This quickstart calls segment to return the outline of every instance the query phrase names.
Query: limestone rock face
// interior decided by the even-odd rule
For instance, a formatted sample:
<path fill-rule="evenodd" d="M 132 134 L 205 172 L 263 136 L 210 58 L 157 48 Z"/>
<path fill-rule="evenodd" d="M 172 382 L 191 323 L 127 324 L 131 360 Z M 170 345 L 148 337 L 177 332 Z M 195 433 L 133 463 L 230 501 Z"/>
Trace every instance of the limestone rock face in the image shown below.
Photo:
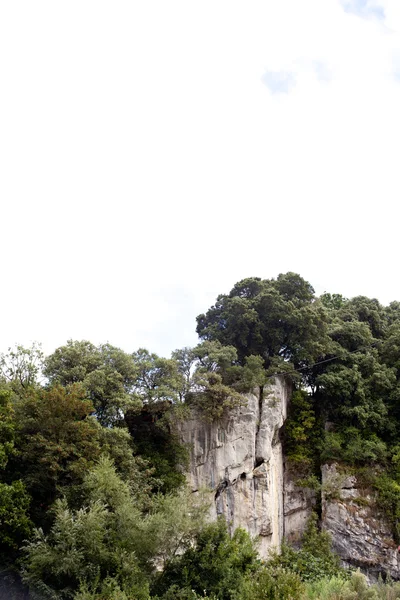
<path fill-rule="evenodd" d="M 259 553 L 266 559 L 271 548 L 279 550 L 283 538 L 294 544 L 299 541 L 316 502 L 314 491 L 295 485 L 299 475 L 285 468 L 280 432 L 286 418 L 288 401 L 291 394 L 291 386 L 278 376 L 261 398 L 254 394 L 247 395 L 245 405 L 231 411 L 218 422 L 208 423 L 201 414 L 192 409 L 190 418 L 178 424 L 181 440 L 189 445 L 191 458 L 188 480 L 193 491 L 208 489 L 211 508 L 210 517 L 214 519 L 223 514 L 231 530 L 242 527 L 259 540 Z M 371 581 L 376 580 L 379 573 L 390 573 L 393 579 L 400 579 L 400 554 L 394 542 L 390 526 L 376 508 L 373 493 L 362 489 L 355 476 L 340 472 L 336 465 L 324 465 L 322 469 L 322 507 L 321 526 L 332 535 L 333 548 L 347 565 L 361 568 Z"/>
<path fill-rule="evenodd" d="M 356 477 L 347 475 L 339 472 L 337 464 L 322 466 L 322 525 L 332 536 L 333 549 L 339 554 L 345 564 L 360 568 L 368 576 L 371 581 L 375 581 L 380 573 L 390 573 L 393 579 L 400 579 L 400 555 L 393 540 L 391 529 L 383 515 L 378 512 L 374 503 L 373 492 L 361 488 L 358 484 Z"/>
<path fill-rule="evenodd" d="M 298 478 L 294 472 L 285 468 L 284 475 L 284 538 L 291 544 L 297 545 L 299 543 L 308 521 L 316 505 L 316 494 L 312 489 L 297 486 L 296 481 Z"/>
<path fill-rule="evenodd" d="M 225 516 L 231 530 L 241 527 L 260 540 L 259 549 L 261 556 L 266 557 L 271 546 L 279 549 L 283 535 L 284 523 L 283 498 L 283 458 L 279 432 L 286 418 L 288 398 L 291 390 L 283 378 L 277 377 L 264 393 L 264 397 L 260 398 L 253 394 L 246 396 L 247 401 L 246 405 L 233 410 L 218 422 L 209 423 L 193 410 L 190 420 L 186 420 L 179 425 L 182 441 L 191 447 L 191 464 L 188 478 L 193 491 L 205 488 L 210 489 L 211 517 L 215 520 L 220 513 Z"/>

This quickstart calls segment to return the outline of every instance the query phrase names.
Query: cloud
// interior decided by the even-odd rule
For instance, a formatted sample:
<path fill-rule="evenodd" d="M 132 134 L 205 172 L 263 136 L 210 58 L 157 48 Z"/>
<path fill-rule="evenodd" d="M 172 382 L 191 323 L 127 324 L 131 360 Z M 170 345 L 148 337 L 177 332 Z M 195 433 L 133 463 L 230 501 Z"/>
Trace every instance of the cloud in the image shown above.
<path fill-rule="evenodd" d="M 385 12 L 383 7 L 376 2 L 372 0 L 339 0 L 345 12 L 359 16 L 363 18 L 376 18 L 382 20 L 385 18 Z"/>
<path fill-rule="evenodd" d="M 332 79 L 332 72 L 328 64 L 322 61 L 313 61 L 313 68 L 318 80 L 321 82 L 326 83 L 331 81 Z"/>
<path fill-rule="evenodd" d="M 266 71 L 262 77 L 262 81 L 273 94 L 288 93 L 295 86 L 296 80 L 294 73 L 290 72 L 280 71 Z"/>
<path fill-rule="evenodd" d="M 400 51 L 394 51 L 392 58 L 392 73 L 395 80 L 400 83 Z"/>

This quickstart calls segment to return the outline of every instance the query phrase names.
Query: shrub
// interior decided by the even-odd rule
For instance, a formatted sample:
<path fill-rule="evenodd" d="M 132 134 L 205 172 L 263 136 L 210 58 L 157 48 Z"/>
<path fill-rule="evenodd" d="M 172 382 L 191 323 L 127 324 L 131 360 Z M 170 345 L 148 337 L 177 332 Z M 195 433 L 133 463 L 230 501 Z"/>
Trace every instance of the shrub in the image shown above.
<path fill-rule="evenodd" d="M 187 550 L 182 556 L 172 559 L 166 566 L 165 570 L 157 578 L 154 584 L 153 591 L 166 598 L 173 597 L 171 589 L 192 590 L 199 595 L 208 594 L 211 598 L 214 594 L 219 600 L 231 600 L 239 592 L 244 576 L 250 572 L 254 572 L 257 567 L 257 554 L 254 545 L 249 536 L 244 530 L 237 529 L 230 538 L 225 520 L 221 518 L 215 523 L 209 524 L 197 535 L 195 546 Z"/>
<path fill-rule="evenodd" d="M 295 573 L 305 582 L 316 581 L 325 577 L 330 577 L 335 576 L 341 573 L 340 561 L 338 556 L 331 551 L 331 538 L 327 532 L 319 532 L 317 528 L 317 517 L 314 513 L 309 521 L 302 539 L 302 548 L 297 551 L 286 544 L 283 544 L 281 554 L 275 554 L 269 564 L 275 567 L 281 567 Z"/>
<path fill-rule="evenodd" d="M 304 591 L 304 586 L 298 574 L 281 567 L 271 567 L 265 566 L 254 575 L 245 579 L 239 594 L 235 600 L 292 600 L 300 598 Z"/>

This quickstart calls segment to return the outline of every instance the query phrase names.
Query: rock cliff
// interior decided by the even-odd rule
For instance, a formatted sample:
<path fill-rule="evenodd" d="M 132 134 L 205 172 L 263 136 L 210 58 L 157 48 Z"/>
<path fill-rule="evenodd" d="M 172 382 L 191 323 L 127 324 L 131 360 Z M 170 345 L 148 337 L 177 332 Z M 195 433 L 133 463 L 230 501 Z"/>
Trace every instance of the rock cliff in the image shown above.
<path fill-rule="evenodd" d="M 400 579 L 400 555 L 392 537 L 391 529 L 384 517 L 376 508 L 373 492 L 362 487 L 355 476 L 339 470 L 336 464 L 322 466 L 322 527 L 332 535 L 333 548 L 340 556 L 343 562 L 349 566 L 360 568 L 368 577 L 371 581 L 375 581 L 380 573 L 389 573 L 393 579 Z"/>
<path fill-rule="evenodd" d="M 273 384 L 266 389 L 262 395 L 250 394 L 246 397 L 247 403 L 229 413 L 217 423 L 208 423 L 197 413 L 193 412 L 190 419 L 181 424 L 181 439 L 191 447 L 191 463 L 189 479 L 193 491 L 203 488 L 211 489 L 212 503 L 211 516 L 215 518 L 222 513 L 225 517 L 231 528 L 243 527 L 253 536 L 259 537 L 260 541 L 259 549 L 262 556 L 267 556 L 269 547 L 279 548 L 284 532 L 284 476 L 282 446 L 280 439 L 280 431 L 286 418 L 290 386 L 281 378 L 276 378 Z"/>
<path fill-rule="evenodd" d="M 277 377 L 261 396 L 249 394 L 244 405 L 231 411 L 218 422 L 208 423 L 201 414 L 193 410 L 190 418 L 179 424 L 181 438 L 191 448 L 191 461 L 188 479 L 193 491 L 208 488 L 210 497 L 211 518 L 216 519 L 218 515 L 224 515 L 231 529 L 242 527 L 259 540 L 260 556 L 267 558 L 271 547 L 279 550 L 283 537 L 293 544 L 299 540 L 316 502 L 314 491 L 296 486 L 296 474 L 286 469 L 280 434 L 286 418 L 292 386 L 282 378 Z M 322 467 L 322 527 L 331 533 L 334 548 L 345 564 L 361 568 L 373 581 L 381 573 L 389 572 L 394 579 L 400 579 L 400 555 L 393 540 L 390 528 L 383 516 L 376 511 L 373 495 L 360 487 L 354 477 L 340 476 L 335 465 Z"/>

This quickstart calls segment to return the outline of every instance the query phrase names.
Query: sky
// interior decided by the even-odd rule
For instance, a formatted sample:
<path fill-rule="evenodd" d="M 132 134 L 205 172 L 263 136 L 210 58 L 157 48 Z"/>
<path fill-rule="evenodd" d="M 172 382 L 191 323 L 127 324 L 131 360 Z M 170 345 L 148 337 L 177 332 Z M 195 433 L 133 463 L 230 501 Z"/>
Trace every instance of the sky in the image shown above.
<path fill-rule="evenodd" d="M 70 0 L 66 2 L 20 0 L 0 3 L 0 177 L 1 237 L 0 352 L 17 343 L 28 346 L 36 339 L 49 353 L 69 339 L 88 339 L 97 344 L 107 341 L 129 352 L 143 346 L 166 357 L 174 349 L 197 343 L 195 318 L 243 277 L 271 278 L 288 271 L 298 272 L 314 286 L 317 294 L 327 291 L 349 297 L 360 295 L 375 297 L 385 304 L 400 297 L 399 259 L 400 127 L 400 0 L 167 0 Z"/>

